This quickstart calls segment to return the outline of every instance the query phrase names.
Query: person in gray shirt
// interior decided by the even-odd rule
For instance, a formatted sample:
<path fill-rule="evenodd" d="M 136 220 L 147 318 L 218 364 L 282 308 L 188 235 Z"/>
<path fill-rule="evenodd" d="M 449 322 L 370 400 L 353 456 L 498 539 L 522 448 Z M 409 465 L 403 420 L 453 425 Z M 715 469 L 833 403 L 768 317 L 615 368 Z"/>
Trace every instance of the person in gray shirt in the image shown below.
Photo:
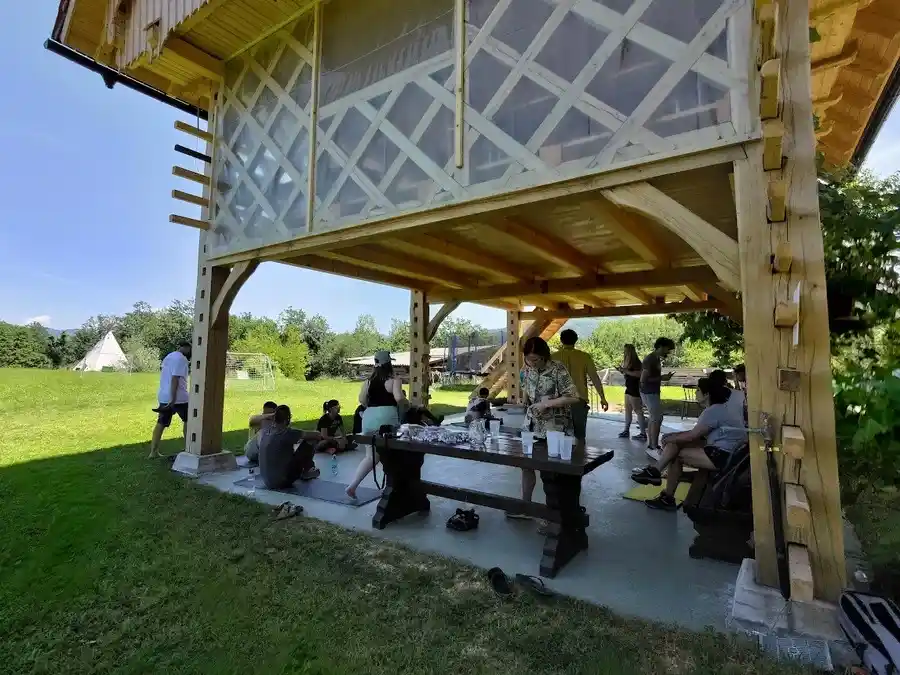
<path fill-rule="evenodd" d="M 260 432 L 259 447 L 260 476 L 268 489 L 282 489 L 291 486 L 297 479 L 308 480 L 316 478 L 321 474 L 313 461 L 314 451 L 312 444 L 304 440 L 304 435 L 302 431 L 290 427 L 292 413 L 287 405 L 279 405 L 276 409 L 272 425 Z"/>
<path fill-rule="evenodd" d="M 711 385 L 709 391 L 709 405 L 701 414 L 695 426 L 689 431 L 667 434 L 662 438 L 663 448 L 662 456 L 655 466 L 650 465 L 632 474 L 632 479 L 639 484 L 662 485 L 662 472 L 668 468 L 665 487 L 659 496 L 644 502 L 648 507 L 661 510 L 674 511 L 678 509 L 674 496 L 684 465 L 719 472 L 727 463 L 732 454 L 748 441 L 748 433 L 741 413 L 732 406 L 727 405 L 731 392 L 727 387 Z"/>

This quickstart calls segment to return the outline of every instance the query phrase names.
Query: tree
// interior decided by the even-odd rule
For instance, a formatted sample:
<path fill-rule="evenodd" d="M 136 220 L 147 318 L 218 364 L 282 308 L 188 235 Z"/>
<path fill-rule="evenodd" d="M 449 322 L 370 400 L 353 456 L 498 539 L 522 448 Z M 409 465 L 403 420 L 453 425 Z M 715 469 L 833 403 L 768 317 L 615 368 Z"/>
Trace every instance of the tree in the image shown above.
<path fill-rule="evenodd" d="M 836 350 L 846 347 L 872 331 L 874 327 L 895 320 L 900 313 L 900 173 L 883 180 L 868 172 L 841 171 L 819 174 L 819 199 L 823 236 L 832 346 Z M 683 326 L 685 337 L 695 340 L 707 340 L 713 344 L 716 358 L 720 363 L 728 361 L 732 352 L 743 347 L 743 333 L 740 325 L 713 312 L 699 314 L 681 314 L 674 317 Z"/>
<path fill-rule="evenodd" d="M 404 321 L 394 318 L 392 322 L 390 331 L 387 337 L 387 349 L 392 352 L 401 352 L 408 351 L 410 347 L 410 325 L 409 321 Z"/>
<path fill-rule="evenodd" d="M 47 355 L 48 338 L 46 330 L 39 325 L 21 326 L 0 322 L 0 367 L 33 368 L 45 368 L 51 366 L 51 361 Z"/>
<path fill-rule="evenodd" d="M 129 337 L 122 344 L 122 349 L 126 356 L 127 362 L 127 367 L 129 372 L 157 372 L 160 367 L 160 361 L 158 353 L 156 349 L 149 347 L 142 343 L 140 339 L 136 337 Z"/>

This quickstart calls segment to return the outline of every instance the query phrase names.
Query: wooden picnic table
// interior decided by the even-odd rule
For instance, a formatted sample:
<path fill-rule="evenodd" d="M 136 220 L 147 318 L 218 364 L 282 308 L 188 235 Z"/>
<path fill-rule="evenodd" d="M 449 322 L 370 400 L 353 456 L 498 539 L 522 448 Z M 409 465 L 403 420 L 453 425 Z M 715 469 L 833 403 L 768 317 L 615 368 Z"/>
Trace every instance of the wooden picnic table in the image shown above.
<path fill-rule="evenodd" d="M 589 521 L 586 511 L 580 504 L 582 478 L 614 457 L 614 451 L 578 444 L 574 447 L 571 461 L 548 457 L 546 442 L 536 442 L 531 456 L 524 454 L 520 438 L 507 430 L 497 439 L 491 439 L 484 448 L 474 449 L 467 444 L 451 445 L 404 440 L 385 436 L 353 436 L 358 443 L 369 445 L 373 443 L 379 454 L 386 478 L 386 486 L 372 522 L 375 529 L 383 529 L 390 523 L 412 513 L 430 512 L 430 504 L 427 494 L 527 515 L 547 521 L 548 525 L 539 571 L 541 576 L 551 578 L 579 552 L 588 546 L 586 531 Z M 428 454 L 540 471 L 547 504 L 528 502 L 521 499 L 421 480 L 421 468 Z"/>

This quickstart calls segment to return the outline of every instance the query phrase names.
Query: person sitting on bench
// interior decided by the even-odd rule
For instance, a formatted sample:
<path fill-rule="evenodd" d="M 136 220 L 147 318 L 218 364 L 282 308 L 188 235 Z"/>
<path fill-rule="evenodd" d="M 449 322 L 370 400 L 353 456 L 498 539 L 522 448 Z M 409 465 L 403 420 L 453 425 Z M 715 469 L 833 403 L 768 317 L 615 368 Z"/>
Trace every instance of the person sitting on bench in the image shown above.
<path fill-rule="evenodd" d="M 321 437 L 315 448 L 315 452 L 326 452 L 330 454 L 355 449 L 355 444 L 346 437 L 342 418 L 340 414 L 340 402 L 332 399 L 323 403 L 323 414 L 318 421 L 317 430 Z"/>
<path fill-rule="evenodd" d="M 483 387 L 478 390 L 477 394 L 473 395 L 468 403 L 465 418 L 466 425 L 476 418 L 478 418 L 472 414 L 475 407 L 483 403 L 486 403 L 489 412 L 490 406 L 488 399 L 490 393 L 488 388 Z"/>
<path fill-rule="evenodd" d="M 729 382 L 728 377 L 723 370 L 713 370 L 709 376 L 710 387 L 724 387 L 729 389 L 731 393 L 728 400 L 727 404 L 733 411 L 742 416 L 745 422 L 747 421 L 747 411 L 746 396 L 743 390 L 732 388 Z"/>
<path fill-rule="evenodd" d="M 260 473 L 267 488 L 276 490 L 290 487 L 297 479 L 306 480 L 317 478 L 320 473 L 313 460 L 314 449 L 311 443 L 304 441 L 304 433 L 300 430 L 291 428 L 291 411 L 287 405 L 279 405 L 276 409 L 272 425 L 262 436 L 259 443 L 259 453 Z"/>
<path fill-rule="evenodd" d="M 258 463 L 259 451 L 259 442 L 262 431 L 271 426 L 277 406 L 276 402 L 270 401 L 266 401 L 263 405 L 261 414 L 251 415 L 248 422 L 249 432 L 249 438 L 244 448 L 244 454 L 250 463 Z"/>
<path fill-rule="evenodd" d="M 701 414 L 692 430 L 667 434 L 663 438 L 663 453 L 656 466 L 650 465 L 632 474 L 632 479 L 639 484 L 662 485 L 662 472 L 668 468 L 665 487 L 658 496 L 645 502 L 648 507 L 661 510 L 674 511 L 678 508 L 674 496 L 685 464 L 700 469 L 718 472 L 726 465 L 732 453 L 746 443 L 748 436 L 742 416 L 726 404 L 732 391 L 727 388 L 710 383 L 709 396 L 709 406 Z"/>

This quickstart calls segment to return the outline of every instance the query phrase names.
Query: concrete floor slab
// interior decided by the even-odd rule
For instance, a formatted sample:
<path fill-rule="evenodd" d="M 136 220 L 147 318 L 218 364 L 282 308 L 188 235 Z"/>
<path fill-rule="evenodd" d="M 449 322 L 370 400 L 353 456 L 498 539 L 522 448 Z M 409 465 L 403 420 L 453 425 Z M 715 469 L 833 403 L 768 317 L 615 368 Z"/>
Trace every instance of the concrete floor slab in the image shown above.
<path fill-rule="evenodd" d="M 546 585 L 558 592 L 609 607 L 618 614 L 674 623 L 693 629 L 727 630 L 738 566 L 690 558 L 687 551 L 695 535 L 691 523 L 683 514 L 652 511 L 640 503 L 624 499 L 623 494 L 633 485 L 628 476 L 633 468 L 647 463 L 644 443 L 616 438 L 622 424 L 616 420 L 592 418 L 588 426 L 588 440 L 592 445 L 615 450 L 615 458 L 592 473 L 584 481 L 581 500 L 590 515 L 589 550 L 580 554 Z M 411 516 L 378 532 L 370 526 L 378 502 L 353 507 L 297 497 L 290 501 L 303 505 L 306 515 L 444 556 L 453 557 L 483 568 L 499 566 L 509 574 L 537 574 L 543 541 L 533 522 L 508 521 L 500 511 L 479 507 L 480 529 L 465 534 L 446 529 L 445 523 L 460 503 L 431 496 L 432 512 L 428 517 Z M 514 469 L 458 459 L 428 456 L 423 467 L 424 479 L 512 496 L 520 495 L 520 473 Z M 323 479 L 348 483 L 364 452 L 360 450 L 338 457 L 338 476 L 330 474 L 330 457 L 317 456 Z M 226 492 L 248 495 L 248 489 L 234 486 L 234 482 L 249 475 L 247 468 L 202 476 L 198 481 Z M 252 498 L 275 506 L 287 499 L 285 494 L 257 488 Z M 534 499 L 544 500 L 539 483 Z M 364 485 L 373 485 L 370 476 Z"/>

